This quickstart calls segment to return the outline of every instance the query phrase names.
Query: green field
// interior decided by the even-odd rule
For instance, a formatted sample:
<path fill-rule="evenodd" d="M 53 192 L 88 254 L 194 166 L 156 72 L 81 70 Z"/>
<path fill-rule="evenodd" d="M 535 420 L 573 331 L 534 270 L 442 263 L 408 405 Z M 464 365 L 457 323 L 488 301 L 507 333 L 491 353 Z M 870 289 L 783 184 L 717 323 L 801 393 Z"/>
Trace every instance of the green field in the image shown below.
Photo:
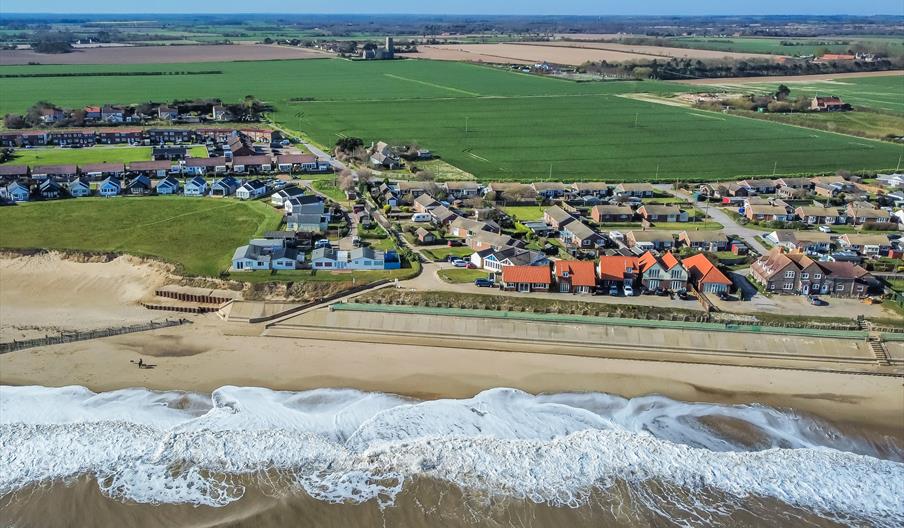
<path fill-rule="evenodd" d="M 544 207 L 538 206 L 532 206 L 506 206 L 502 208 L 507 214 L 522 222 L 527 221 L 531 221 L 542 220 L 544 217 Z"/>
<path fill-rule="evenodd" d="M 904 39 L 892 37 L 870 36 L 853 36 L 851 37 L 828 37 L 806 38 L 784 37 L 677 37 L 670 39 L 677 45 L 690 48 L 742 53 L 758 53 L 784 55 L 812 55 L 825 50 L 830 53 L 845 53 L 858 44 L 862 44 L 872 49 L 876 49 L 894 55 L 904 54 Z M 782 43 L 791 43 L 795 45 L 786 45 Z M 838 42 L 848 42 L 842 45 Z"/>
<path fill-rule="evenodd" d="M 205 198 L 170 197 L 122 198 L 86 198 L 49 202 L 35 202 L 0 208 L 0 248 L 37 248 L 119 252 L 140 256 L 153 256 L 181 265 L 185 274 L 215 276 L 229 268 L 235 248 L 248 242 L 249 238 L 277 228 L 281 215 L 262 201 L 245 202 L 228 199 L 220 200 Z"/>
<path fill-rule="evenodd" d="M 868 111 L 855 111 L 851 112 L 797 113 L 769 113 L 737 112 L 741 115 L 793 125 L 873 138 L 882 139 L 890 136 L 897 137 L 904 136 L 904 115 L 886 114 Z"/>
<path fill-rule="evenodd" d="M 443 159 L 482 180 L 599 179 L 615 182 L 629 180 L 705 180 L 788 174 L 835 172 L 839 169 L 855 170 L 888 169 L 896 166 L 902 147 L 776 124 L 629 99 L 619 95 L 638 92 L 671 93 L 688 89 L 676 84 L 647 81 L 580 83 L 528 75 L 470 64 L 413 60 L 357 62 L 328 59 L 316 60 L 149 65 L 44 66 L 3 66 L 0 74 L 65 72 L 222 70 L 223 74 L 126 77 L 0 78 L 0 113 L 21 111 L 42 98 L 69 108 L 103 100 L 120 103 L 181 98 L 214 97 L 235 101 L 250 93 L 275 105 L 274 121 L 288 128 L 302 131 L 326 147 L 344 135 L 362 137 L 365 141 L 414 142 L 432 150 Z"/>
<path fill-rule="evenodd" d="M 152 159 L 152 147 L 119 147 L 95 146 L 93 147 L 75 149 L 51 147 L 27 149 L 16 149 L 14 157 L 3 163 L 13 165 L 27 165 L 31 166 L 65 164 L 84 164 L 106 162 L 119 162 L 126 163 L 134 161 L 146 161 Z"/>

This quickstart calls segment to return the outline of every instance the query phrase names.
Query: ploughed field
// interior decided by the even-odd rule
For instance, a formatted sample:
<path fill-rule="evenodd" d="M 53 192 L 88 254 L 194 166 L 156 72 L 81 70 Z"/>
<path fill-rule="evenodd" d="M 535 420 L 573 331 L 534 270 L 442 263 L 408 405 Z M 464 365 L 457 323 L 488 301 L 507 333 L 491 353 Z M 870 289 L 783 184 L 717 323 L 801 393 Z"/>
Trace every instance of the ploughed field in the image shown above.
<path fill-rule="evenodd" d="M 236 101 L 250 93 L 275 105 L 274 121 L 290 129 L 300 130 L 327 147 L 343 136 L 360 136 L 366 141 L 416 142 L 481 180 L 651 180 L 729 179 L 761 175 L 833 172 L 839 169 L 891 169 L 897 164 L 901 147 L 824 132 L 629 99 L 620 95 L 642 92 L 665 93 L 687 91 L 687 86 L 651 81 L 581 83 L 522 74 L 503 69 L 460 63 L 432 61 L 387 61 L 303 60 L 255 62 L 72 66 L 0 66 L 0 112 L 21 112 L 40 99 L 66 107 L 108 102 L 119 103 L 210 97 Z M 61 76 L 68 73 L 150 72 L 211 72 L 192 75 L 92 76 Z M 21 74 L 57 74 L 61 77 L 7 77 Z"/>
<path fill-rule="evenodd" d="M 230 267 L 233 251 L 254 236 L 277 228 L 281 216 L 266 203 L 258 201 L 243 202 L 232 199 L 223 199 L 155 196 L 151 197 L 85 198 L 46 202 L 34 202 L 0 208 L 0 248 L 37 248 L 126 253 L 138 256 L 153 256 L 180 265 L 185 273 L 214 276 Z"/>

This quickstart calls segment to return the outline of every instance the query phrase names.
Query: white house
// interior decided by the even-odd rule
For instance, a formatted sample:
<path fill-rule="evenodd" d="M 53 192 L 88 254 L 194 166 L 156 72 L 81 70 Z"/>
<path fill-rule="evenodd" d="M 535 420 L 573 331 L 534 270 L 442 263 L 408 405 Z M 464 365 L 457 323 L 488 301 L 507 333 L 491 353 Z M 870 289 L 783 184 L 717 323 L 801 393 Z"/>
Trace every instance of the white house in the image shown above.
<path fill-rule="evenodd" d="M 16 202 L 24 202 L 29 200 L 30 192 L 28 187 L 18 182 L 14 182 L 7 187 L 7 194 L 10 200 Z"/>
<path fill-rule="evenodd" d="M 187 196 L 204 196 L 207 192 L 207 184 L 205 179 L 200 176 L 195 176 L 185 181 L 183 193 Z"/>
<path fill-rule="evenodd" d="M 80 179 L 70 180 L 66 185 L 69 195 L 75 198 L 89 196 L 91 193 L 90 185 L 84 180 Z"/>
<path fill-rule="evenodd" d="M 235 193 L 240 184 L 234 177 L 228 176 L 213 182 L 210 187 L 210 192 L 211 196 L 229 196 Z"/>
<path fill-rule="evenodd" d="M 348 252 L 348 258 L 346 266 L 347 269 L 366 270 L 381 270 L 385 268 L 385 255 L 383 251 L 375 250 L 370 247 L 356 248 Z"/>
<path fill-rule="evenodd" d="M 180 183 L 175 177 L 171 176 L 166 177 L 158 182 L 155 189 L 157 194 L 162 195 L 167 195 L 178 194 L 180 189 Z"/>
<path fill-rule="evenodd" d="M 329 270 L 336 269 L 341 269 L 339 263 L 337 251 L 330 247 L 331 248 L 318 248 L 313 251 L 311 257 L 311 267 L 316 270 L 321 269 L 325 269 Z"/>
<path fill-rule="evenodd" d="M 119 178 L 109 177 L 100 182 L 98 189 L 98 193 L 103 197 L 117 196 L 121 193 L 122 185 Z"/>
<path fill-rule="evenodd" d="M 291 197 L 284 201 L 283 208 L 286 215 L 308 213 L 323 213 L 324 209 L 323 200 L 318 196 L 312 195 Z"/>
<path fill-rule="evenodd" d="M 328 228 L 328 216 L 320 212 L 310 213 L 297 213 L 286 216 L 286 229 L 290 231 L 296 231 L 314 233 L 324 233 Z"/>
<path fill-rule="evenodd" d="M 287 187 L 276 192 L 271 195 L 271 204 L 275 207 L 282 208 L 287 200 L 304 195 L 304 191 L 301 187 Z"/>
<path fill-rule="evenodd" d="M 293 248 L 285 248 L 283 240 L 263 239 L 255 239 L 250 241 L 248 245 L 237 248 L 232 259 L 232 271 L 272 270 L 286 270 L 297 269 L 304 260 L 304 254 Z"/>
<path fill-rule="evenodd" d="M 255 179 L 244 183 L 244 184 L 235 191 L 236 197 L 243 200 L 254 199 L 264 195 L 268 189 L 264 182 Z"/>

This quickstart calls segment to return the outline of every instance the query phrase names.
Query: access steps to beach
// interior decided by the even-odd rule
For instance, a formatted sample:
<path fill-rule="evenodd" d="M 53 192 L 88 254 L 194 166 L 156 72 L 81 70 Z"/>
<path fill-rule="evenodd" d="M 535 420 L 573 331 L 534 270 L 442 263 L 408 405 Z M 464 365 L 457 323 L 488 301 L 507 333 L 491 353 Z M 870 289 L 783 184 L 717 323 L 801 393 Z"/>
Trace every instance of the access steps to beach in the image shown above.
<path fill-rule="evenodd" d="M 868 343 L 872 351 L 876 358 L 877 363 L 880 365 L 887 366 L 891 365 L 887 350 L 880 335 L 871 334 L 868 338 Z"/>

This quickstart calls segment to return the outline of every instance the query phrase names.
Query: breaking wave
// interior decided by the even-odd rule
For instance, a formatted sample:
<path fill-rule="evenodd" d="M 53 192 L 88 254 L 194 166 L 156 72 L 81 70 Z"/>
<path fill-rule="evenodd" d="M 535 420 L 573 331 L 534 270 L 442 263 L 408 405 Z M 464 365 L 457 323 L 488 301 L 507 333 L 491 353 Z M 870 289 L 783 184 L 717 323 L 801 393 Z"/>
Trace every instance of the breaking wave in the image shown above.
<path fill-rule="evenodd" d="M 771 499 L 838 521 L 889 526 L 904 525 L 904 451 L 890 438 L 872 441 L 847 435 L 816 419 L 764 406 L 685 403 L 654 395 L 629 399 L 598 393 L 534 395 L 511 389 L 492 389 L 469 399 L 420 401 L 385 394 L 333 389 L 293 392 L 228 386 L 207 395 L 132 389 L 96 394 L 84 388 L 0 387 L 0 495 L 8 495 L 29 486 L 89 475 L 110 498 L 140 502 L 223 506 L 241 498 L 249 476 L 329 502 L 375 502 L 390 507 L 409 479 L 425 477 L 453 484 L 464 490 L 560 506 L 581 507 L 593 492 L 602 492 L 619 483 L 640 488 L 653 483 L 685 490 L 688 496 L 713 494 Z M 706 504 L 695 500 L 687 509 L 707 509 Z"/>

